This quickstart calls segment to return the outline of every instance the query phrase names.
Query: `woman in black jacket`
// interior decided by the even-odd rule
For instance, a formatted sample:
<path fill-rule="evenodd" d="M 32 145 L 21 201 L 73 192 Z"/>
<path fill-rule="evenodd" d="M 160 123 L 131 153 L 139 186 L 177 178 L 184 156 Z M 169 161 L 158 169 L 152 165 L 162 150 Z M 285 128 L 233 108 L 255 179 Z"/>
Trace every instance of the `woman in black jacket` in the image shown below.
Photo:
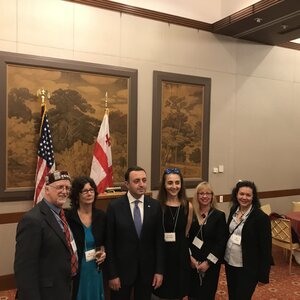
<path fill-rule="evenodd" d="M 223 258 L 226 241 L 226 226 L 225 213 L 215 208 L 215 200 L 213 190 L 208 182 L 201 182 L 196 188 L 193 200 L 194 215 L 192 225 L 189 234 L 191 261 L 191 275 L 189 299 L 194 300 L 202 299 L 207 300 L 211 300 L 215 299 L 215 294 L 217 290 L 220 268 Z"/>
<path fill-rule="evenodd" d="M 232 192 L 232 206 L 227 224 L 228 224 L 229 236 L 227 243 L 225 254 L 225 263 L 229 300 L 250 300 L 255 290 L 257 284 L 265 284 L 269 282 L 269 275 L 272 262 L 272 242 L 271 227 L 269 218 L 260 208 L 260 202 L 257 195 L 257 190 L 255 184 L 249 181 L 239 181 L 236 185 Z"/>
<path fill-rule="evenodd" d="M 102 275 L 101 264 L 105 259 L 106 255 L 104 247 L 105 237 L 106 216 L 104 212 L 95 208 L 95 201 L 98 194 L 96 185 L 93 179 L 86 176 L 82 176 L 74 179 L 72 184 L 71 201 L 72 210 L 66 212 L 66 216 L 77 246 L 79 266 L 78 274 L 74 277 L 72 299 L 75 300 L 104 300 L 103 276 Z"/>

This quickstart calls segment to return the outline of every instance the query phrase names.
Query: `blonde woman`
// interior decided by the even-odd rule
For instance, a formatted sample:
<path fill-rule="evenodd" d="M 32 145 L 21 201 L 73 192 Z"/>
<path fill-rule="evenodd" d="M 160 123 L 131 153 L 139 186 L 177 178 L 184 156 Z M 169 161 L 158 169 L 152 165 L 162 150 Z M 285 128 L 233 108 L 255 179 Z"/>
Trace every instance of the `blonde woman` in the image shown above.
<path fill-rule="evenodd" d="M 208 182 L 201 182 L 196 188 L 193 199 L 194 216 L 189 234 L 190 250 L 190 255 L 192 269 L 191 274 L 191 281 L 189 299 L 194 300 L 202 299 L 209 300 L 215 299 L 215 295 L 217 288 L 221 262 L 223 258 L 226 242 L 227 233 L 226 232 L 226 226 L 225 213 L 215 208 L 215 201 L 213 189 Z"/>

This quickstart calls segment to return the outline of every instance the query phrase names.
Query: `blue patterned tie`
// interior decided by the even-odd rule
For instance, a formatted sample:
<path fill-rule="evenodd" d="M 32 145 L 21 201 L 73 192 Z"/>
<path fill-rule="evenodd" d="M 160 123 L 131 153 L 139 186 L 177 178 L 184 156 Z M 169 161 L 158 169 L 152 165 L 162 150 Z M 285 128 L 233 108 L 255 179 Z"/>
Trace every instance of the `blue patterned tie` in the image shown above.
<path fill-rule="evenodd" d="M 142 226 L 141 215 L 140 210 L 138 205 L 140 201 L 138 200 L 137 200 L 133 203 L 135 204 L 134 209 L 134 222 L 137 233 L 140 238 L 140 236 Z"/>

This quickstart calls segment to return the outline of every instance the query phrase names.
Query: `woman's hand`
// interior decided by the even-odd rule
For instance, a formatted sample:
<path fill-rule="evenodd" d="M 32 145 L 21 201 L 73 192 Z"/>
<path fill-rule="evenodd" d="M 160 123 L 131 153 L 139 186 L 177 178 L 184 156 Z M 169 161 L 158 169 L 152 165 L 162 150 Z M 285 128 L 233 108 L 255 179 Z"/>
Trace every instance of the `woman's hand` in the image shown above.
<path fill-rule="evenodd" d="M 101 248 L 96 248 L 96 251 L 95 256 L 97 265 L 98 265 L 104 262 L 106 258 L 106 254 L 105 250 L 103 246 L 99 247 Z"/>
<path fill-rule="evenodd" d="M 209 268 L 210 267 L 209 263 L 205 260 L 203 262 L 199 263 L 197 270 L 202 272 L 206 272 Z"/>
<path fill-rule="evenodd" d="M 195 268 L 198 269 L 199 263 L 193 256 L 190 256 L 190 260 L 191 266 L 194 270 Z"/>

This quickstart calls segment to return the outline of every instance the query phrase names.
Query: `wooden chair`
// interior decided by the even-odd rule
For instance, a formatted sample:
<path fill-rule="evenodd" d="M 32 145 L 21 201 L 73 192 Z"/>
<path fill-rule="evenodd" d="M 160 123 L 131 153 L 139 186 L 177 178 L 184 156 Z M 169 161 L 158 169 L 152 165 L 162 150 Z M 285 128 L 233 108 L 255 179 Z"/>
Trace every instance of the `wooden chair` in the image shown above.
<path fill-rule="evenodd" d="M 293 201 L 292 204 L 292 210 L 293 212 L 297 212 L 300 211 L 300 202 L 297 202 Z"/>
<path fill-rule="evenodd" d="M 294 250 L 300 250 L 300 244 L 298 243 L 293 243 L 292 240 L 292 235 L 291 222 L 289 219 L 281 218 L 277 218 L 279 219 L 275 219 L 271 220 L 272 238 L 272 244 L 282 248 L 290 252 L 289 259 L 289 274 L 291 274 L 291 270 L 292 258 Z"/>
<path fill-rule="evenodd" d="M 260 207 L 262 211 L 266 213 L 268 215 L 270 215 L 272 211 L 271 212 L 271 208 L 270 204 L 266 204 L 264 205 L 263 205 Z"/>

